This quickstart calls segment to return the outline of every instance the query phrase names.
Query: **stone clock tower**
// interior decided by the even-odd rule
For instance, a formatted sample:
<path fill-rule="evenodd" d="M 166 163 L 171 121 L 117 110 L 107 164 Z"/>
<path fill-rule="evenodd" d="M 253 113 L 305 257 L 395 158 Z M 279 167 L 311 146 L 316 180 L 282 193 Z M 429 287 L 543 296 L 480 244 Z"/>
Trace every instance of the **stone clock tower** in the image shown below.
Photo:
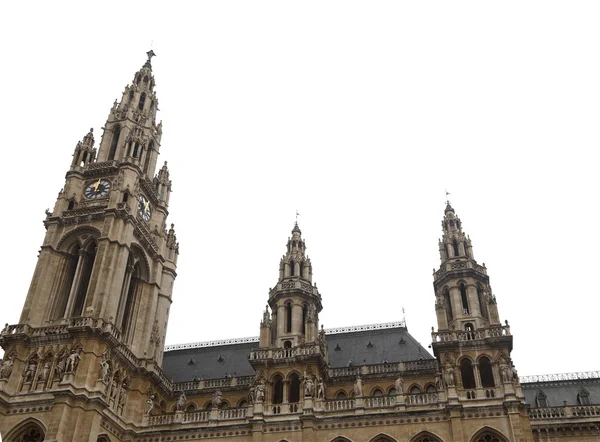
<path fill-rule="evenodd" d="M 172 224 L 167 228 L 168 207 L 171 185 L 166 161 L 155 175 L 161 144 L 162 124 L 156 121 L 158 103 L 151 63 L 154 53 L 149 51 L 147 60 L 110 110 L 99 145 L 96 150 L 93 129 L 76 145 L 64 185 L 51 212 L 47 210 L 45 222 L 46 233 L 18 326 L 5 327 L 0 338 L 7 360 L 11 361 L 11 373 L 0 381 L 0 394 L 17 395 L 22 402 L 43 401 L 52 411 L 49 426 L 41 427 L 46 440 L 79 440 L 75 430 L 90 434 L 99 422 L 86 415 L 99 407 L 88 402 L 97 396 L 100 403 L 122 414 L 126 401 L 145 401 L 146 387 L 139 376 L 142 368 L 145 377 L 162 376 L 160 368 L 178 256 L 178 245 Z M 56 399 L 68 391 L 72 400 L 58 404 L 47 396 L 51 391 Z"/>

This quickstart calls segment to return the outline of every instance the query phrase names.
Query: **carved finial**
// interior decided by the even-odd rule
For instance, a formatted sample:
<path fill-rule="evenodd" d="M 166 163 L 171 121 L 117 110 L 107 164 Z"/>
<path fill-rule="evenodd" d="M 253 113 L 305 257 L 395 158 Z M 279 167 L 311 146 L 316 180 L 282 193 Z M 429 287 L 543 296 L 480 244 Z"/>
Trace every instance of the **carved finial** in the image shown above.
<path fill-rule="evenodd" d="M 144 66 L 151 67 L 151 58 L 155 56 L 157 56 L 156 55 L 152 49 L 146 53 L 148 57 L 148 59 L 146 62 Z"/>

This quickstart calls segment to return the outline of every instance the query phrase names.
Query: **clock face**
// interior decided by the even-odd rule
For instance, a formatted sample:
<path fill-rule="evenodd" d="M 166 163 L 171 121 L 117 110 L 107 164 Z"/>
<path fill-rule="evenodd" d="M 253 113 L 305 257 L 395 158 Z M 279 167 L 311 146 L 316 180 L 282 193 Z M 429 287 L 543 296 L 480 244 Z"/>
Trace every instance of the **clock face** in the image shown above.
<path fill-rule="evenodd" d="M 151 216 L 151 208 L 149 200 L 144 196 L 140 195 L 138 199 L 138 214 L 143 220 L 147 222 L 150 220 Z"/>
<path fill-rule="evenodd" d="M 84 190 L 84 196 L 89 199 L 98 199 L 107 197 L 111 188 L 111 183 L 107 180 L 101 179 L 97 179 L 99 180 L 87 184 Z"/>

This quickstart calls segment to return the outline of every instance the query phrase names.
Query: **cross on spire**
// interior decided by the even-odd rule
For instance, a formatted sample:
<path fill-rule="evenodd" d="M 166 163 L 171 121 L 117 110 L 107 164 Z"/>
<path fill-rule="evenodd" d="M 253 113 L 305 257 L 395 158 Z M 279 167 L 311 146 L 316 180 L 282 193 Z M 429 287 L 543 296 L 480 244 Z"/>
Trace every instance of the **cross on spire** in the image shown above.
<path fill-rule="evenodd" d="M 156 55 L 152 49 L 150 51 L 146 52 L 148 59 L 145 65 L 147 66 L 151 66 L 151 58 L 155 56 L 157 56 Z"/>

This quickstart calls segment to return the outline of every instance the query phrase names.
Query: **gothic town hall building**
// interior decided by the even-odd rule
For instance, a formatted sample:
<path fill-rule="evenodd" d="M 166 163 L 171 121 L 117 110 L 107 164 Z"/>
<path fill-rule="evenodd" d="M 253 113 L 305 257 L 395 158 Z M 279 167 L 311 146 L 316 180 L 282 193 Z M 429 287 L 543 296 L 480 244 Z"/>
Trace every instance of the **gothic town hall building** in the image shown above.
<path fill-rule="evenodd" d="M 312 279 L 312 264 L 305 254 L 306 246 L 299 225 L 294 225 L 280 264 L 278 280 L 269 295 L 257 338 L 228 340 L 164 347 L 164 341 L 179 251 L 174 226 L 167 221 L 171 183 L 167 163 L 158 164 L 163 124 L 155 122 L 158 104 L 150 56 L 111 109 L 97 149 L 92 130 L 77 144 L 63 189 L 45 219 L 46 233 L 19 321 L 1 330 L 0 343 L 5 352 L 0 367 L 0 433 L 4 442 L 144 442 L 216 440 L 246 442 L 363 442 L 473 442 L 600 441 L 600 381 L 596 372 L 520 379 L 511 355 L 513 340 L 509 325 L 503 321 L 489 281 L 488 269 L 476 261 L 472 244 L 452 206 L 448 202 L 442 219 L 443 235 L 439 248 L 441 263 L 433 278 L 432 306 L 437 314 L 437 330 L 431 330 L 433 356 L 416 342 L 402 322 L 326 330 L 318 324 L 323 299 Z"/>

